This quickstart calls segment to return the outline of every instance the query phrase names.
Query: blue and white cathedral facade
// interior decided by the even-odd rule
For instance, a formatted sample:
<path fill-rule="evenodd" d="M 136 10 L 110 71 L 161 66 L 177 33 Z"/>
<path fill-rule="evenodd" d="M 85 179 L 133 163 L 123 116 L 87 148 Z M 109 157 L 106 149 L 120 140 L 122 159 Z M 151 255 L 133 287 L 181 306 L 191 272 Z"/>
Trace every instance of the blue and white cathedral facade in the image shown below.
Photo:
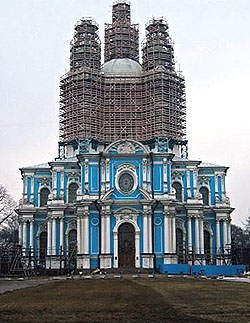
<path fill-rule="evenodd" d="M 76 24 L 74 37 L 71 46 L 71 60 L 70 71 L 60 79 L 60 136 L 58 157 L 50 162 L 30 167 L 22 167 L 23 195 L 18 208 L 19 224 L 19 241 L 27 257 L 31 256 L 34 264 L 53 269 L 65 268 L 70 265 L 76 268 L 90 269 L 135 268 L 156 269 L 165 264 L 230 264 L 231 232 L 231 213 L 233 209 L 226 194 L 226 181 L 227 167 L 188 159 L 185 131 L 185 93 L 184 78 L 175 71 L 172 42 L 168 34 L 168 26 L 162 18 L 153 20 L 146 25 L 146 38 L 142 47 L 142 65 L 139 61 L 138 46 L 138 26 L 130 24 L 130 4 L 126 1 L 116 1 L 113 6 L 113 23 L 105 26 L 105 63 L 100 65 L 100 44 L 97 32 L 99 27 L 93 20 L 83 18 Z"/>

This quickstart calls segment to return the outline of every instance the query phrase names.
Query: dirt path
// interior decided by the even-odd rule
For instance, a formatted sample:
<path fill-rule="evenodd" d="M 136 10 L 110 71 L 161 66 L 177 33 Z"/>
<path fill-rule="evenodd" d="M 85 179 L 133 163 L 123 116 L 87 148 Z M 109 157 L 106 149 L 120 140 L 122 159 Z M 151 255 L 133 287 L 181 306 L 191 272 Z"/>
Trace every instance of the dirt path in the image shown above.
<path fill-rule="evenodd" d="M 35 280 L 0 280 L 0 294 L 10 291 L 12 291 L 25 288 L 46 284 L 50 281 L 43 279 L 37 279 Z"/>

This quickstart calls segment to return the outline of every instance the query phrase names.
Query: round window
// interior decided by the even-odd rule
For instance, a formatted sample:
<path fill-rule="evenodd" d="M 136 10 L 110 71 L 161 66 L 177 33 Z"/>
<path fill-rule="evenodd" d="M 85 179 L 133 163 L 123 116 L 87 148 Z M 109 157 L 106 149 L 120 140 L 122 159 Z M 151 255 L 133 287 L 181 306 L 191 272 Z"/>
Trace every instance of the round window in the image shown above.
<path fill-rule="evenodd" d="M 132 190 L 134 186 L 134 179 L 132 175 L 128 173 L 122 173 L 119 178 L 118 183 L 120 190 L 124 192 L 124 193 L 128 193 L 128 192 L 132 191 Z"/>

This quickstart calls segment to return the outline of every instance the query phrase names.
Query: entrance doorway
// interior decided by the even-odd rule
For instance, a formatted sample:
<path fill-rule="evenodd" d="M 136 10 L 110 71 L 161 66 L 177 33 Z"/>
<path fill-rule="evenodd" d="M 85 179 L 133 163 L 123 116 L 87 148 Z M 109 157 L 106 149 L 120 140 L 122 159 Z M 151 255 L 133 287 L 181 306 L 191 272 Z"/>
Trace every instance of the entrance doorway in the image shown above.
<path fill-rule="evenodd" d="M 119 227 L 118 234 L 118 251 L 119 267 L 126 268 L 134 268 L 135 266 L 135 231 L 133 225 L 129 223 L 124 223 Z"/>

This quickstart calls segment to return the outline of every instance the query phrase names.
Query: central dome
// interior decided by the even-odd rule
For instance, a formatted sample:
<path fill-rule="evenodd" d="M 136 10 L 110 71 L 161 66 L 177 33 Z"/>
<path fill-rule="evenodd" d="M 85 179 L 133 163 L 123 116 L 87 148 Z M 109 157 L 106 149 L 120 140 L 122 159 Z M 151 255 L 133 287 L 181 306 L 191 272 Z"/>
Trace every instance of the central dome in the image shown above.
<path fill-rule="evenodd" d="M 127 58 L 116 58 L 118 59 L 113 59 L 103 64 L 101 71 L 102 71 L 105 76 L 122 75 L 137 76 L 141 74 L 142 69 L 141 65 L 137 62 L 131 59 Z"/>

